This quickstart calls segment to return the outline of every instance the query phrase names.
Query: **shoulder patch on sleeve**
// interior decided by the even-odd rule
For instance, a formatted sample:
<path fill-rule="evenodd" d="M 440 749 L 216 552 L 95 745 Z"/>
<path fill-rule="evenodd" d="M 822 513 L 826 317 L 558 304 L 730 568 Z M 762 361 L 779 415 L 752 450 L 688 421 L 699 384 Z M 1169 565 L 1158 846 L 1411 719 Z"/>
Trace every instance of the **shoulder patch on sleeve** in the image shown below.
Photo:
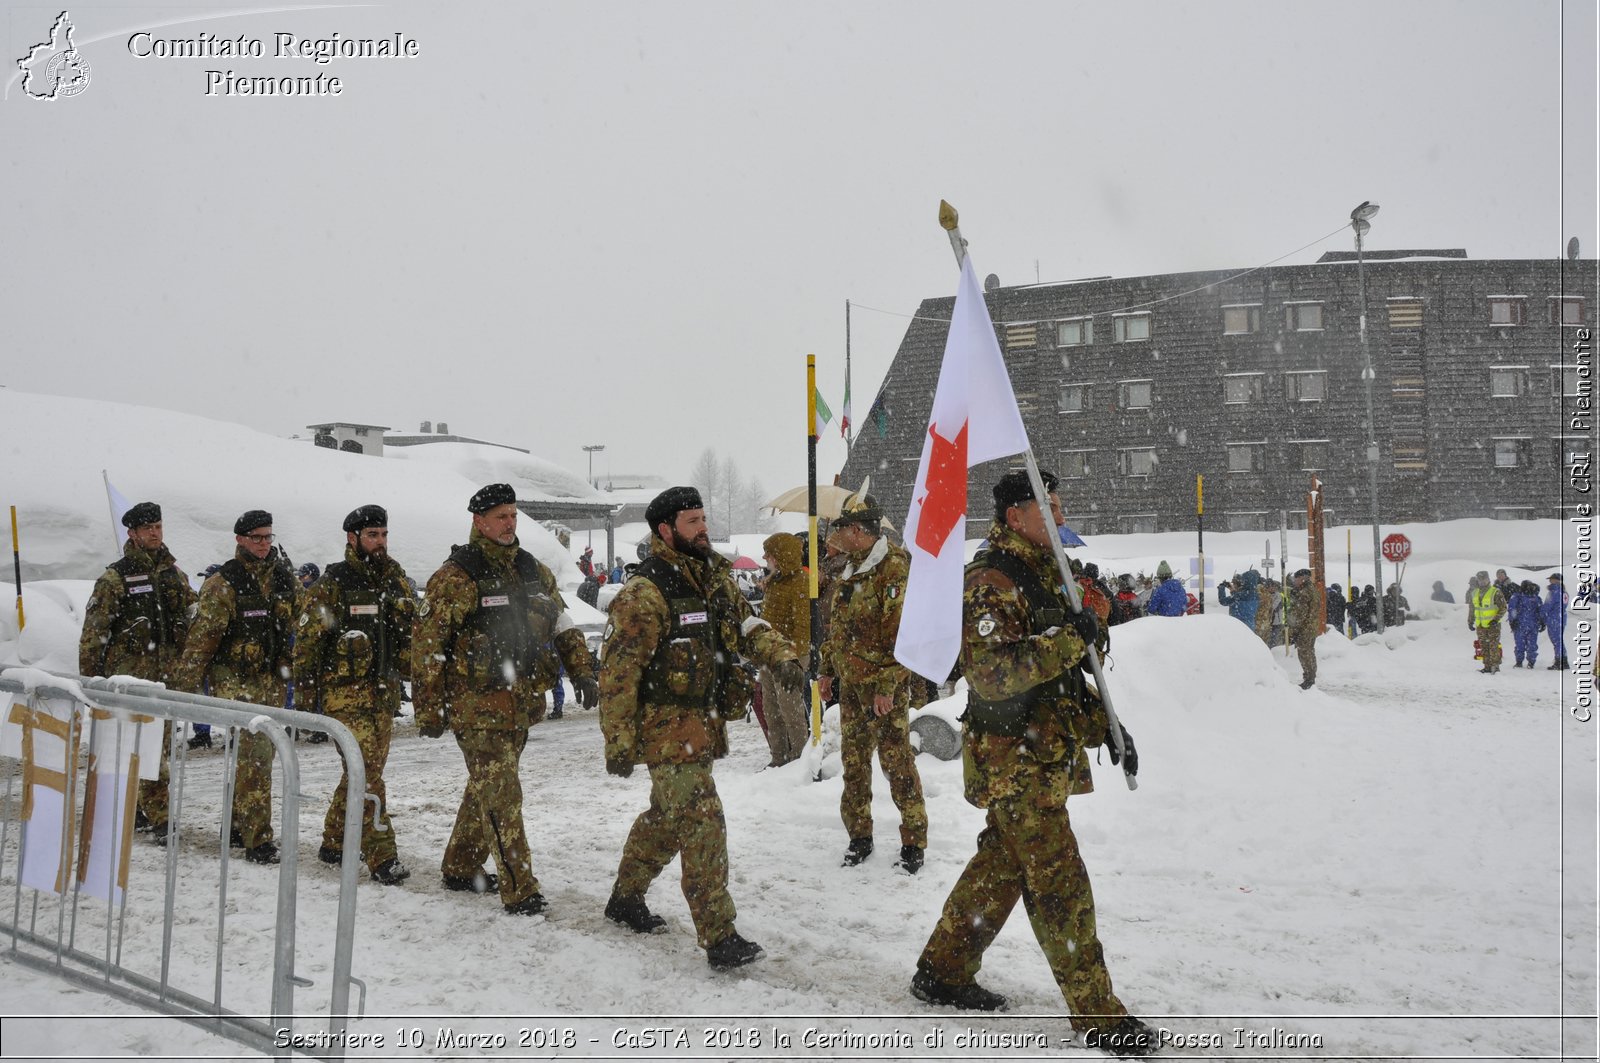
<path fill-rule="evenodd" d="M 991 616 L 985 615 L 977 622 L 977 631 L 980 637 L 987 638 L 992 635 L 997 626 L 997 622 Z"/>

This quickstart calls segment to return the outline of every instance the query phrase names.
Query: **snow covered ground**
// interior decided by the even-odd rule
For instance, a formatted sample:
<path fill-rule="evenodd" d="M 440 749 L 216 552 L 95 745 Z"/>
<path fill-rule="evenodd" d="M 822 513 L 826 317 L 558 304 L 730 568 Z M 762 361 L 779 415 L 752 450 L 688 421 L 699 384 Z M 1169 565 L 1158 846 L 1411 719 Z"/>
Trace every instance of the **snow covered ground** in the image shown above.
<path fill-rule="evenodd" d="M 1417 546 L 1405 587 L 1421 619 L 1378 636 L 1321 638 L 1318 687 L 1302 693 L 1298 664 L 1223 615 L 1137 621 L 1115 629 L 1107 682 L 1141 753 L 1140 789 L 1129 792 L 1109 763 L 1095 767 L 1098 790 L 1069 804 L 1095 890 L 1101 939 L 1118 993 L 1132 1010 L 1178 1037 L 1169 1058 L 1594 1058 L 1596 994 L 1596 724 L 1575 720 L 1575 675 L 1539 668 L 1478 675 L 1462 606 L 1426 602 L 1435 578 L 1459 596 L 1471 571 L 1501 567 L 1539 580 L 1564 558 L 1556 522 L 1480 522 L 1404 528 Z M 716 767 L 729 827 L 732 885 L 741 932 L 766 946 L 767 957 L 733 974 L 708 970 L 671 867 L 648 895 L 666 930 L 639 938 L 601 916 L 627 829 L 649 795 L 643 771 L 625 782 L 604 774 L 597 718 L 569 704 L 566 718 L 534 727 L 521 765 L 528 829 L 550 913 L 535 920 L 505 916 L 494 898 L 444 892 L 436 874 L 466 775 L 453 740 L 422 740 L 407 717 L 397 729 L 387 779 L 400 853 L 415 875 L 398 889 L 361 883 L 353 973 L 368 984 L 367 1013 L 350 1031 L 383 1039 L 350 1057 L 472 1055 L 439 1046 L 439 1028 L 507 1037 L 501 1056 L 654 1058 L 1101 1058 L 1071 1041 L 1060 998 L 1023 914 L 1017 912 L 989 952 L 980 980 L 1013 999 L 1006 1016 L 967 1015 L 920 1005 L 907 990 L 916 958 L 983 822 L 961 796 L 960 763 L 918 758 L 931 824 L 927 867 L 913 878 L 891 869 L 898 819 L 881 775 L 874 784 L 878 854 L 857 869 L 843 869 L 837 753 L 824 759 L 820 783 L 805 762 L 763 771 L 768 753 L 755 723 L 733 725 L 730 756 Z M 151 1015 L 12 962 L 0 962 L 0 1049 L 7 1058 L 237 1056 L 238 1046 L 180 1021 Z M 210 998 L 215 944 L 220 753 L 190 754 L 172 969 L 176 986 Z M 315 860 L 326 799 L 340 774 L 333 747 L 303 744 L 297 972 L 314 984 L 296 991 L 297 1034 L 321 1029 L 329 996 L 337 874 Z M 242 1012 L 266 1010 L 275 871 L 230 861 L 223 1003 Z M 28 584 L 31 643 L 0 626 L 0 661 L 70 662 L 85 583 Z M 141 838 L 135 846 L 123 955 L 129 966 L 152 970 L 159 951 L 164 853 Z M 1190 535 L 1093 537 L 1083 555 L 1119 572 L 1186 567 Z M 337 530 L 333 489 L 285 486 L 284 515 Z M 1261 532 L 1206 537 L 1221 576 L 1260 558 Z M 85 900 L 78 912 L 80 943 L 103 934 L 103 905 Z M 99 463 L 62 522 L 87 527 Z M 996 1048 L 1000 1036 L 1048 1038 L 1048 1050 Z M 15 851 L 5 853 L 0 902 L 11 908 Z M 466 477 L 444 469 L 451 522 Z M 59 556 L 99 554 L 64 541 L 31 541 Z M 827 1037 L 879 1035 L 885 1047 L 859 1048 Z M 39 924 L 55 927 L 55 902 L 39 903 Z M 424 579 L 443 548 L 408 568 Z M 217 514 L 250 504 L 239 489 Z M 1336 579 L 1344 558 L 1330 535 Z M 1291 565 L 1305 541 L 1291 532 Z"/>

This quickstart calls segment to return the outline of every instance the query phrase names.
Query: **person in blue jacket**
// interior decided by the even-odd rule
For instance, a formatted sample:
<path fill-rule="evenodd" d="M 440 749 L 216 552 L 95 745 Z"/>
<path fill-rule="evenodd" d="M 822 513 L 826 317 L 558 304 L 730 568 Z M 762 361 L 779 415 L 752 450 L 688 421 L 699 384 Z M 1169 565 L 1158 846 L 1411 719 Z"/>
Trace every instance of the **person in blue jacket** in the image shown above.
<path fill-rule="evenodd" d="M 1158 566 L 1156 574 L 1160 582 L 1151 595 L 1147 607 L 1147 614 L 1154 616 L 1183 616 L 1187 608 L 1187 593 L 1182 582 L 1174 577 L 1168 563 L 1164 559 Z"/>
<path fill-rule="evenodd" d="M 1548 576 L 1547 595 L 1541 606 L 1541 616 L 1553 648 L 1554 660 L 1548 670 L 1565 670 L 1569 668 L 1563 637 L 1568 607 L 1568 595 L 1564 587 L 1563 575 L 1559 572 L 1554 572 Z"/>
<path fill-rule="evenodd" d="M 1538 651 L 1538 634 L 1543 625 L 1540 600 L 1537 585 L 1531 581 L 1525 581 L 1519 585 L 1513 584 L 1513 591 L 1508 604 L 1507 613 L 1514 637 L 1515 657 L 1514 667 L 1534 668 Z"/>
<path fill-rule="evenodd" d="M 1260 574 L 1252 568 L 1241 575 L 1236 575 L 1234 579 L 1219 586 L 1219 602 L 1228 607 L 1230 615 L 1242 622 L 1253 631 L 1259 599 L 1258 587 L 1260 580 Z"/>

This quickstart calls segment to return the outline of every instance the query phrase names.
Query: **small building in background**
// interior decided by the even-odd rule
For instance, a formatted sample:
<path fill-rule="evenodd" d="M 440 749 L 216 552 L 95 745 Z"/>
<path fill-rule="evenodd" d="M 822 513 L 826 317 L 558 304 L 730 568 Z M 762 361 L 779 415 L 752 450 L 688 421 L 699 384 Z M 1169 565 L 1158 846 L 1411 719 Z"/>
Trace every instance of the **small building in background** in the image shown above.
<path fill-rule="evenodd" d="M 346 422 L 321 423 L 305 426 L 314 432 L 313 441 L 316 446 L 353 453 L 382 456 L 385 439 L 384 433 L 388 431 L 388 426 L 384 426 Z"/>

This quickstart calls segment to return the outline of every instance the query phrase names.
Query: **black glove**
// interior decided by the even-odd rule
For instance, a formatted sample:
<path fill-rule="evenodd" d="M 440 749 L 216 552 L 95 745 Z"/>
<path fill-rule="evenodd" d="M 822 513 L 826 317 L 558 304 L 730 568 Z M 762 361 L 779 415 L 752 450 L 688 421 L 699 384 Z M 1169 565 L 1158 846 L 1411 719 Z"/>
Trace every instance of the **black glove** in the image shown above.
<path fill-rule="evenodd" d="M 599 685 L 596 679 L 589 677 L 584 677 L 573 680 L 573 686 L 580 707 L 585 710 L 593 709 L 598 705 L 599 697 Z"/>
<path fill-rule="evenodd" d="M 610 774 L 622 778 L 630 777 L 634 769 L 634 764 L 632 760 L 619 757 L 615 758 L 608 757 L 605 762 L 606 771 Z"/>
<path fill-rule="evenodd" d="M 446 729 L 446 724 L 442 721 L 435 723 L 419 725 L 419 732 L 422 737 L 427 738 L 438 738 L 442 736 Z"/>
<path fill-rule="evenodd" d="M 1101 629 L 1098 617 L 1091 609 L 1086 606 L 1079 611 L 1069 615 L 1069 619 L 1074 629 L 1086 647 L 1092 646 L 1099 637 Z"/>
<path fill-rule="evenodd" d="M 790 660 L 774 665 L 771 669 L 773 677 L 778 686 L 787 691 L 791 692 L 803 689 L 806 682 L 806 672 L 798 660 Z"/>
<path fill-rule="evenodd" d="M 1115 743 L 1108 733 L 1106 743 L 1113 765 L 1123 763 L 1125 773 L 1130 776 L 1136 776 L 1138 771 L 1138 755 L 1129 731 L 1119 723 L 1123 742 L 1123 753 L 1119 756 Z"/>

